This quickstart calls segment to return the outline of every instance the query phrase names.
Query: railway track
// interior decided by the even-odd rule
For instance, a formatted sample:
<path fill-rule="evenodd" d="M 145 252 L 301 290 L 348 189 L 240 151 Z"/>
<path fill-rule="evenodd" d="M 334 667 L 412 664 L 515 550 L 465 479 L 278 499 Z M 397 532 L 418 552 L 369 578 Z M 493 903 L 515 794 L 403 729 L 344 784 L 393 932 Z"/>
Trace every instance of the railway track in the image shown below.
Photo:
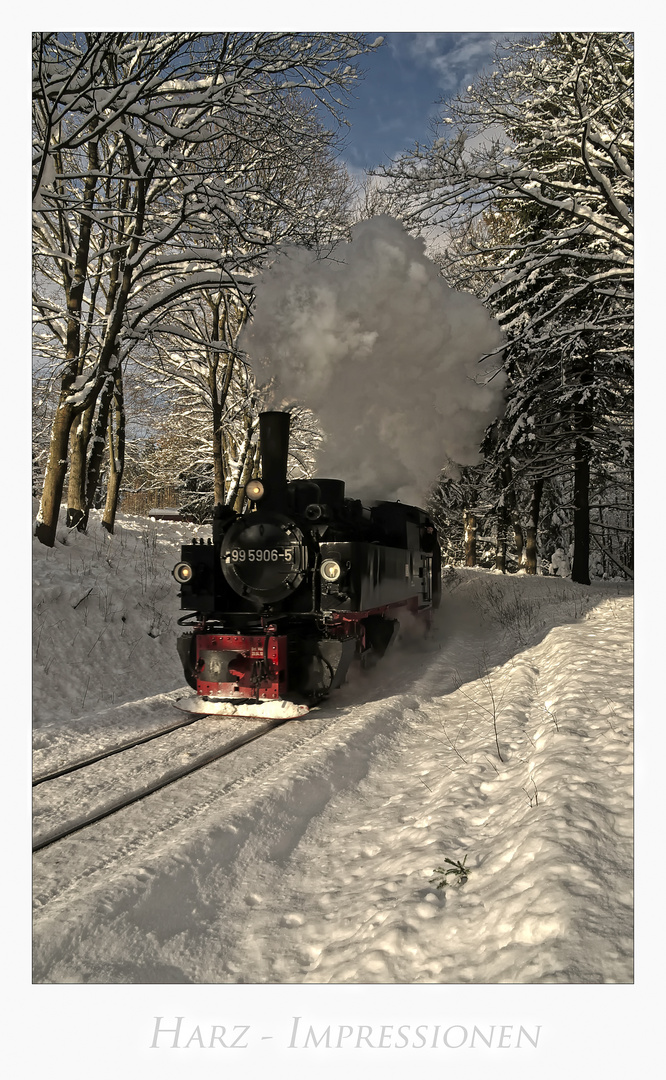
<path fill-rule="evenodd" d="M 58 769 L 35 777 L 32 781 L 33 788 L 49 781 L 74 772 L 137 746 L 150 742 L 172 732 L 191 725 L 202 719 L 205 714 L 198 716 L 192 716 L 138 738 L 127 741 L 117 746 L 86 758 L 82 758 Z"/>
<path fill-rule="evenodd" d="M 266 721 L 261 728 L 250 731 L 198 756 L 195 761 L 179 766 L 167 768 L 162 774 L 139 790 L 105 802 L 104 806 L 73 822 L 68 822 L 42 834 L 33 842 L 32 851 L 36 853 L 86 828 L 111 816 L 121 810 L 140 802 L 152 794 L 198 771 L 208 765 L 236 751 L 275 729 L 293 721 L 294 717 L 283 717 L 278 719 Z M 37 777 L 33 781 L 33 787 L 40 787 L 66 775 L 84 771 L 88 767 L 106 759 L 131 750 L 143 744 L 162 738 L 202 720 L 205 716 L 196 716 L 130 741 L 108 750 Z"/>

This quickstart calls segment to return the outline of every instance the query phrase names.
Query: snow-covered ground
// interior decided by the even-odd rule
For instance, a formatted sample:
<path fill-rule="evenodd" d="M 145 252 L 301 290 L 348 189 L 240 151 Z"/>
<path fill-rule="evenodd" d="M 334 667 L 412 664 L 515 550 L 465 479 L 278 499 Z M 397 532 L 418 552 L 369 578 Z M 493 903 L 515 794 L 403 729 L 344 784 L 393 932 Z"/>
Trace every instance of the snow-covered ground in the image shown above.
<path fill-rule="evenodd" d="M 34 856 L 34 980 L 36 984 L 235 984 L 296 984 L 391 987 L 430 984 L 458 986 L 455 999 L 469 986 L 631 984 L 633 979 L 632 886 L 632 589 L 625 581 L 599 582 L 586 589 L 563 579 L 457 570 L 446 577 L 443 603 L 432 636 L 422 641 L 408 625 L 395 651 L 369 673 L 358 673 L 323 706 L 144 801 Z M 186 692 L 175 648 L 177 599 L 171 572 L 182 538 L 207 529 L 122 516 L 115 536 L 106 536 L 96 516 L 87 537 L 61 529 L 53 550 L 34 544 L 34 769 L 37 773 L 173 721 L 173 701 Z M 54 796 L 35 798 L 36 831 L 48 829 L 49 815 L 69 814 L 142 776 L 234 738 L 249 721 L 211 718 L 157 742 L 99 764 L 85 780 L 63 777 Z M 300 1047 L 311 1023 L 322 1047 L 339 1036 L 304 1018 L 294 1040 Z M 399 1047 L 396 1025 L 389 1036 L 377 1029 L 358 1048 L 369 1052 L 378 1039 Z M 453 873 L 438 890 L 436 867 L 466 866 L 464 883 Z M 521 1063 L 540 1022 L 527 1011 Z M 186 1009 L 154 1006 L 154 1015 L 183 1015 Z M 407 1036 L 409 1053 L 418 1046 L 414 1025 Z M 431 1024 L 426 1039 L 442 1040 Z"/>

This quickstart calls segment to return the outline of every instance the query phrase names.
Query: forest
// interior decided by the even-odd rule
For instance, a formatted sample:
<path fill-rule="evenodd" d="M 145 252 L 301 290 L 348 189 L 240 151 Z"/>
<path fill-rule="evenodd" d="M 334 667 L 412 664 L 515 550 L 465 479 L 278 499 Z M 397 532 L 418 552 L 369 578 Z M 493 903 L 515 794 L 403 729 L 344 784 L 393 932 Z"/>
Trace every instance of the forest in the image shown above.
<path fill-rule="evenodd" d="M 565 32 L 509 39 L 464 93 L 442 103 L 430 142 L 416 145 L 361 181 L 351 175 L 341 156 L 346 106 L 363 69 L 363 56 L 383 45 L 363 33 L 34 33 L 33 38 L 33 495 L 39 502 L 34 532 L 42 545 L 54 546 L 62 504 L 68 529 L 86 530 L 91 509 L 102 510 L 104 528 L 113 533 L 117 512 L 146 513 L 152 507 L 175 507 L 194 520 L 205 521 L 217 503 L 243 508 L 245 484 L 259 472 L 258 413 L 271 402 L 271 378 L 260 380 L 245 346 L 256 312 L 257 282 L 290 244 L 320 261 L 333 260 L 361 222 L 388 216 L 426 244 L 427 257 L 446 285 L 481 302 L 502 331 L 491 352 L 479 357 L 479 381 L 495 379 L 501 402 L 485 426 L 473 464 L 441 457 L 439 474 L 423 477 L 447 563 L 570 577 L 576 582 L 633 575 L 633 36 L 622 32 Z M 317 412 L 295 397 L 287 403 L 292 416 L 291 472 L 294 477 L 311 473 L 325 432 Z"/>

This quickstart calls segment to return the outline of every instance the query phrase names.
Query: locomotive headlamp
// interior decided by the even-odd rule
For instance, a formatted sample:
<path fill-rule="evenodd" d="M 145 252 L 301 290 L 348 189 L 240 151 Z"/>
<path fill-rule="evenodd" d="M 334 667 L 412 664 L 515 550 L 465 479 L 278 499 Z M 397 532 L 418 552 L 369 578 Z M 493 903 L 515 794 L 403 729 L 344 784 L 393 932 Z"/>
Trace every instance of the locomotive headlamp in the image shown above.
<path fill-rule="evenodd" d="M 331 558 L 323 559 L 320 570 L 320 573 L 324 581 L 330 583 L 337 581 L 341 574 L 341 567 L 338 561 Z"/>
<path fill-rule="evenodd" d="M 264 485 L 259 479 L 253 479 L 245 486 L 245 494 L 250 501 L 256 502 L 260 500 L 264 494 Z"/>
<path fill-rule="evenodd" d="M 180 562 L 173 568 L 173 575 L 176 581 L 180 584 L 184 584 L 190 582 L 193 576 L 193 568 L 188 562 Z"/>

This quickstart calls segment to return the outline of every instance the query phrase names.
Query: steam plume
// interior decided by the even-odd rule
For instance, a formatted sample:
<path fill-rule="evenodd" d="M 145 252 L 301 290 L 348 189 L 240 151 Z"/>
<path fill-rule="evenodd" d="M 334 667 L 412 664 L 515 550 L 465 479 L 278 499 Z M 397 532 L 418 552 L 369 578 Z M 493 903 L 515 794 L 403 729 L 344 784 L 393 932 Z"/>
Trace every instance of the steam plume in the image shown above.
<path fill-rule="evenodd" d="M 424 255 L 424 242 L 409 235 L 397 220 L 383 215 L 354 225 L 351 242 L 339 245 L 330 259 L 317 261 L 310 250 L 287 247 L 258 279 L 256 313 L 243 338 L 259 381 L 275 378 L 274 401 L 296 400 L 314 411 L 327 435 L 318 460 L 318 474 L 345 479 L 349 495 L 421 503 L 448 458 L 462 465 L 478 461 L 478 447 L 487 424 L 502 410 L 503 373 L 489 380 L 500 364 L 496 359 L 479 364 L 479 358 L 502 343 L 499 326 L 475 297 L 452 290 L 438 274 L 436 265 Z"/>

